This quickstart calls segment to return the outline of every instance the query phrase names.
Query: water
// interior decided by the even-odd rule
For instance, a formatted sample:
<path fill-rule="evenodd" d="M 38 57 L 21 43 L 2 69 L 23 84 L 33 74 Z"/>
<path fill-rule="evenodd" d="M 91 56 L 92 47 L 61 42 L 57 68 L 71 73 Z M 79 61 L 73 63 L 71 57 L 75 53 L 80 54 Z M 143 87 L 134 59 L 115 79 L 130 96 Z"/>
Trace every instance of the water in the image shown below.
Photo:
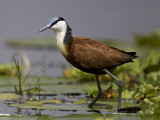
<path fill-rule="evenodd" d="M 10 107 L 10 103 L 8 102 L 13 102 L 13 100 L 10 100 L 6 101 L 0 101 L 1 108 L 0 109 L 0 115 L 1 113 L 0 117 L 2 115 L 18 115 L 27 116 L 40 115 L 38 116 L 43 115 L 53 116 L 55 117 L 64 116 L 74 114 L 90 114 L 95 112 L 93 111 L 86 111 L 74 110 L 70 109 L 72 105 L 72 104 L 67 105 L 63 104 L 60 106 L 63 106 L 67 108 L 67 106 L 69 110 L 55 110 L 57 109 L 53 110 L 41 109 L 32 108 L 34 109 L 30 108 L 29 109 L 25 108 L 27 109 L 24 108 Z M 72 101 L 82 98 L 86 97 L 83 95 L 81 95 L 71 98 L 65 95 L 58 95 L 54 96 L 50 95 L 49 96 L 45 95 L 44 97 L 43 95 L 39 97 L 41 97 L 44 98 L 40 100 L 53 99 L 55 97 L 59 99 L 63 99 L 68 101 L 68 103 L 72 102 Z M 49 104 L 50 106 L 54 106 L 55 105 L 56 107 L 56 104 L 52 103 L 45 103 L 46 105 Z M 18 101 L 17 99 L 17 101 L 15 100 L 17 103 Z M 86 106 L 85 104 L 84 106 Z"/>
<path fill-rule="evenodd" d="M 0 63 L 7 63 L 12 61 L 12 57 L 15 53 L 19 51 L 23 51 L 28 57 L 31 63 L 30 74 L 31 75 L 41 75 L 42 71 L 42 68 L 45 72 L 44 71 L 43 75 L 50 76 L 61 76 L 63 75 L 62 70 L 70 66 L 70 65 L 61 54 L 58 50 L 49 50 L 51 51 L 45 50 L 36 50 L 18 49 L 8 48 L 4 45 L 0 45 L 0 50 L 2 54 L 4 54 L 2 58 L 1 56 Z"/>

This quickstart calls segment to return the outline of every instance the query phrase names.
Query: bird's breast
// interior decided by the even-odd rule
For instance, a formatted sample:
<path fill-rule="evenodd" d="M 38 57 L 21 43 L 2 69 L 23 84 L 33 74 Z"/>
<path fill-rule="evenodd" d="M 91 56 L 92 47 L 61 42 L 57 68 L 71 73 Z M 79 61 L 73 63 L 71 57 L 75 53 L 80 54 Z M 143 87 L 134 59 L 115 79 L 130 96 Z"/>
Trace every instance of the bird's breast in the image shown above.
<path fill-rule="evenodd" d="M 69 45 L 68 44 L 64 44 L 60 46 L 58 46 L 58 47 L 62 55 L 67 59 L 68 59 L 69 51 Z"/>

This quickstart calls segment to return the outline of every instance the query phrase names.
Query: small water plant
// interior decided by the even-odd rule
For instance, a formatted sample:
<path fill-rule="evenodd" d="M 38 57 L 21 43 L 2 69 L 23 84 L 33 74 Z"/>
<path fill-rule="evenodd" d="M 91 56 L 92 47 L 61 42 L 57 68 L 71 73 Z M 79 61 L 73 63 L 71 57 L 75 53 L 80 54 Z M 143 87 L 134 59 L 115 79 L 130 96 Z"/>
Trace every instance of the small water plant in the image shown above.
<path fill-rule="evenodd" d="M 26 90 L 26 93 L 29 101 L 40 101 L 40 91 L 41 79 L 42 73 L 46 71 L 43 69 L 41 69 L 41 74 L 37 77 L 37 81 L 34 87 L 30 88 L 31 89 Z"/>
<path fill-rule="evenodd" d="M 22 72 L 23 68 L 23 60 L 20 61 L 22 61 L 20 65 L 20 63 L 18 59 L 16 60 L 14 56 L 13 59 L 16 69 L 17 73 L 18 83 L 19 90 L 18 90 L 16 85 L 15 84 L 15 89 L 16 93 L 23 96 L 23 86 L 25 82 L 29 75 L 29 73 L 23 78 Z"/>

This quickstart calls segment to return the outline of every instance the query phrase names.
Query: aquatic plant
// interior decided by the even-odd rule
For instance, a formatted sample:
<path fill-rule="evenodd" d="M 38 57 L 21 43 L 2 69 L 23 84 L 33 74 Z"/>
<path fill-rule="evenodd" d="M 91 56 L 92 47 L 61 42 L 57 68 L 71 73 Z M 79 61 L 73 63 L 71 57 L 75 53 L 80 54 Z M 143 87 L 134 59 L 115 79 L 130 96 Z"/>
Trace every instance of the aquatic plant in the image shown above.
<path fill-rule="evenodd" d="M 142 46 L 158 47 L 160 46 L 160 30 L 159 29 L 151 33 L 141 34 L 135 34 L 134 37 L 135 40 L 137 45 Z"/>
<path fill-rule="evenodd" d="M 16 93 L 20 94 L 18 95 L 23 95 L 23 86 L 29 74 L 29 73 L 26 75 L 24 79 L 23 78 L 22 72 L 23 66 L 23 61 L 22 59 L 22 64 L 20 64 L 19 60 L 16 60 L 13 56 L 13 61 L 14 61 L 17 73 L 18 82 L 19 88 L 19 89 L 18 91 L 16 85 L 15 88 Z"/>
<path fill-rule="evenodd" d="M 12 63 L 9 63 L 5 64 L 0 64 L 0 76 L 9 76 L 14 77 L 16 74 L 15 65 Z"/>

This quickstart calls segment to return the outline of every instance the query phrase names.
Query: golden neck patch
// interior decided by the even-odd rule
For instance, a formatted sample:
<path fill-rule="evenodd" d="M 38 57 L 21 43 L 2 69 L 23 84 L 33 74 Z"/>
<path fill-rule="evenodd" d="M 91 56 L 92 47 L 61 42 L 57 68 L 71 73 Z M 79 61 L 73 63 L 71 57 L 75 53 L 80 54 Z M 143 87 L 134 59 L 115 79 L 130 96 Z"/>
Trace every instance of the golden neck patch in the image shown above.
<path fill-rule="evenodd" d="M 60 47 L 59 48 L 59 49 L 62 54 L 65 58 L 67 58 L 69 53 L 69 44 L 64 44 Z"/>

